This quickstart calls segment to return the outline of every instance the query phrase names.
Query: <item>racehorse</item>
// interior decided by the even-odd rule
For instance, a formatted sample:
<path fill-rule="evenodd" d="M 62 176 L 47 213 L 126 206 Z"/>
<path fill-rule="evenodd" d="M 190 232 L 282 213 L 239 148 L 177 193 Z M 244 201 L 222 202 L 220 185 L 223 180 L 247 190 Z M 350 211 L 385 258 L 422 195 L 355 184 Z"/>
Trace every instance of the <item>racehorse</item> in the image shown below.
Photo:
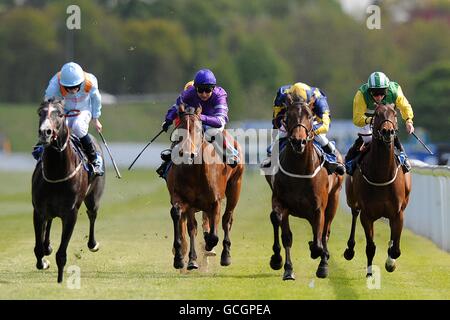
<path fill-rule="evenodd" d="M 233 168 L 224 163 L 222 156 L 215 152 L 212 144 L 206 141 L 200 119 L 201 107 L 194 108 L 181 105 L 178 110 L 180 122 L 175 132 L 183 132 L 177 139 L 181 141 L 174 146 L 172 154 L 173 164 L 170 168 L 167 177 L 167 187 L 170 194 L 170 199 L 172 207 L 170 211 L 174 228 L 174 260 L 173 265 L 177 270 L 184 267 L 184 258 L 187 252 L 186 225 L 190 240 L 189 260 L 187 270 L 198 269 L 197 256 L 195 249 L 195 237 L 197 233 L 197 222 L 194 214 L 199 211 L 203 211 L 203 220 L 205 249 L 208 253 L 218 244 L 218 228 L 221 212 L 221 202 L 226 196 L 226 206 L 222 220 L 222 225 L 224 232 L 223 249 L 220 262 L 223 267 L 231 264 L 230 248 L 231 244 L 230 235 L 233 219 L 233 212 L 239 199 L 243 170 L 243 164 L 239 164 Z M 236 140 L 235 147 L 241 152 Z"/>
<path fill-rule="evenodd" d="M 76 114 L 65 114 L 62 101 L 52 99 L 42 102 L 38 110 L 39 120 L 39 141 L 44 147 L 42 157 L 35 167 L 32 178 L 32 190 L 33 218 L 35 234 L 35 246 L 34 251 L 37 259 L 36 268 L 41 269 L 49 269 L 49 262 L 43 257 L 52 253 L 50 242 L 50 232 L 52 221 L 56 216 L 62 219 L 62 230 L 61 243 L 56 255 L 56 259 L 58 270 L 57 282 L 61 283 L 63 279 L 63 272 L 66 261 L 66 250 L 76 222 L 79 208 L 84 200 L 86 206 L 90 224 L 88 247 L 93 252 L 98 251 L 99 243 L 95 241 L 94 228 L 100 199 L 104 190 L 105 176 L 89 177 L 88 173 L 84 170 L 82 161 L 74 150 L 72 141 L 70 137 L 70 130 L 65 121 L 66 116 L 76 116 Z M 102 151 L 94 139 L 98 151 Z"/>
<path fill-rule="evenodd" d="M 389 219 L 391 234 L 389 243 L 388 254 L 385 267 L 388 272 L 393 272 L 396 267 L 395 261 L 400 255 L 400 240 L 403 224 L 403 215 L 408 202 L 411 189 L 411 177 L 409 173 L 404 174 L 394 154 L 394 139 L 398 131 L 397 122 L 397 115 L 393 104 L 388 105 L 378 105 L 375 109 L 372 120 L 372 141 L 369 149 L 363 158 L 352 176 L 347 176 L 346 185 L 347 204 L 351 208 L 352 216 L 351 232 L 344 255 L 347 260 L 351 260 L 354 255 L 356 221 L 359 214 L 361 222 L 365 232 L 366 240 L 367 270 L 367 277 L 372 276 L 372 261 L 375 254 L 374 231 L 373 222 L 382 217 Z"/>
<path fill-rule="evenodd" d="M 315 259 L 321 257 L 320 263 L 316 273 L 316 277 L 323 278 L 328 277 L 328 263 L 329 255 L 327 244 L 330 234 L 331 223 L 336 213 L 343 177 L 336 174 L 328 175 L 324 162 L 316 151 L 313 145 L 314 134 L 313 127 L 313 114 L 308 104 L 302 98 L 287 96 L 287 110 L 284 124 L 288 134 L 288 142 L 284 150 L 280 154 L 277 173 L 265 176 L 272 190 L 272 210 L 270 218 L 273 225 L 274 235 L 273 254 L 270 261 L 270 265 L 275 271 L 282 268 L 282 258 L 280 254 L 279 229 L 281 225 L 281 237 L 286 257 L 283 280 L 295 280 L 290 253 L 292 242 L 292 233 L 289 226 L 289 215 L 304 218 L 311 224 L 313 233 L 313 241 L 309 242 L 311 258 Z M 342 161 L 341 155 L 337 153 L 338 160 Z"/>

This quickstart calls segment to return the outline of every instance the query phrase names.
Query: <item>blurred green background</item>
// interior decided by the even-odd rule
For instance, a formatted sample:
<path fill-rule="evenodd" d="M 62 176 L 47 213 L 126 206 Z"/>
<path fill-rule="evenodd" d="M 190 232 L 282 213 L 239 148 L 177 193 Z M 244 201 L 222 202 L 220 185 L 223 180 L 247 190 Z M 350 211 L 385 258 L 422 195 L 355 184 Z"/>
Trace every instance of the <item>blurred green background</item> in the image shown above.
<path fill-rule="evenodd" d="M 136 104 L 120 103 L 112 108 L 105 107 L 103 113 L 105 128 L 116 132 L 118 140 L 143 141 L 158 128 L 167 108 L 175 99 L 183 86 L 200 68 L 207 67 L 215 72 L 219 84 L 229 92 L 230 120 L 270 119 L 273 99 L 279 86 L 299 81 L 321 88 L 328 96 L 333 118 L 351 119 L 353 97 L 359 86 L 366 81 L 370 73 L 377 70 L 385 72 L 391 80 L 399 82 L 415 113 L 415 125 L 425 128 L 434 142 L 448 142 L 450 122 L 450 2 L 446 0 L 339 1 L 335 0 L 216 0 L 212 1 L 196 0 L 79 0 L 1 0 L 0 5 L 0 116 L 0 131 L 14 141 L 15 130 L 24 132 L 20 121 L 26 112 L 36 122 L 34 111 L 22 111 L 34 108 L 39 104 L 49 80 L 67 61 L 73 60 L 98 77 L 101 91 L 116 95 L 166 94 L 164 99 L 153 98 L 152 103 Z M 69 30 L 66 25 L 68 5 L 79 5 L 81 12 L 81 30 Z M 381 28 L 370 30 L 366 23 L 372 13 L 365 12 L 369 4 L 377 4 L 381 10 Z M 29 150 L 29 141 L 12 143 L 13 150 Z"/>

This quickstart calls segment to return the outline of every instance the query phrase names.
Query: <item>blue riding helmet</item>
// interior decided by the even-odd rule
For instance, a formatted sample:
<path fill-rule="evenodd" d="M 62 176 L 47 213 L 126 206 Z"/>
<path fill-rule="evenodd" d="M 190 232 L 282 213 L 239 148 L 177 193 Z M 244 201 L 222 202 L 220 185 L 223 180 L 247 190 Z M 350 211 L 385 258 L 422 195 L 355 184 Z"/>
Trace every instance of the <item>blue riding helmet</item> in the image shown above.
<path fill-rule="evenodd" d="M 205 85 L 216 85 L 216 79 L 212 71 L 208 69 L 201 69 L 196 73 L 194 81 L 194 86 Z"/>

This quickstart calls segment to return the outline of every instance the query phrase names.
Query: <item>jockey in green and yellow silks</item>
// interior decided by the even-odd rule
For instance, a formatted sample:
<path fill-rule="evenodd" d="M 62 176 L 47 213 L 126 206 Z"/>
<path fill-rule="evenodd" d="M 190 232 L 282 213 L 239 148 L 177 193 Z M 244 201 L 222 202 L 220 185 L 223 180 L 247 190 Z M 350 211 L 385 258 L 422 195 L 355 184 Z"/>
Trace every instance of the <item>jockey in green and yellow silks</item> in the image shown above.
<path fill-rule="evenodd" d="M 414 114 L 411 106 L 404 94 L 398 82 L 390 81 L 384 73 L 380 72 L 373 72 L 369 77 L 367 82 L 360 86 L 355 95 L 353 102 L 353 122 L 355 126 L 359 127 L 359 134 L 361 134 L 347 153 L 345 160 L 346 161 L 347 173 L 352 174 L 354 162 L 353 160 L 360 154 L 360 149 L 363 143 L 370 144 L 372 129 L 370 124 L 372 118 L 364 114 L 378 104 L 394 104 L 400 111 L 402 117 L 405 121 L 406 125 L 406 131 L 410 134 L 414 131 L 413 120 Z M 404 171 L 407 172 L 410 170 L 410 165 L 403 147 L 397 137 L 395 139 L 395 146 L 400 152 L 400 158 L 404 158 Z"/>
<path fill-rule="evenodd" d="M 335 156 L 336 150 L 334 144 L 330 142 L 326 136 L 328 132 L 331 123 L 330 110 L 327 100 L 327 98 L 323 91 L 316 87 L 312 87 L 302 82 L 298 82 L 292 85 L 286 85 L 281 87 L 277 90 L 277 94 L 274 100 L 273 111 L 273 120 L 272 118 L 273 129 L 279 129 L 278 138 L 271 144 L 267 150 L 268 158 L 262 162 L 261 167 L 265 168 L 270 167 L 271 163 L 270 158 L 275 141 L 279 141 L 281 147 L 284 144 L 287 138 L 287 134 L 282 122 L 286 109 L 285 100 L 288 94 L 300 97 L 307 103 L 312 105 L 312 110 L 314 114 L 314 121 L 313 128 L 315 135 L 314 140 L 320 145 L 324 152 Z M 345 173 L 345 168 L 343 164 L 335 162 L 333 171 L 341 175 Z"/>

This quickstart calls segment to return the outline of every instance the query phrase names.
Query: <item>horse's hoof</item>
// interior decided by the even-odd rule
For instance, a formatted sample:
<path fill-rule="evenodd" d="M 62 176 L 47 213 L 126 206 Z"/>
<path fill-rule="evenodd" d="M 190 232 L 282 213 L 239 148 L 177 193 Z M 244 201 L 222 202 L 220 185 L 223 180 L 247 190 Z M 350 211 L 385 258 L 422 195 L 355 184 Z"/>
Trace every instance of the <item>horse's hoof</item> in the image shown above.
<path fill-rule="evenodd" d="M 184 263 L 182 259 L 174 259 L 174 261 L 173 265 L 175 269 L 182 269 L 184 267 Z"/>
<path fill-rule="evenodd" d="M 351 249 L 347 248 L 344 253 L 344 258 L 349 261 L 352 260 L 355 254 L 355 253 L 354 249 Z"/>
<path fill-rule="evenodd" d="M 270 265 L 273 270 L 280 270 L 282 266 L 282 259 L 281 255 L 275 256 L 277 255 L 272 255 L 270 262 Z"/>
<path fill-rule="evenodd" d="M 367 273 L 366 276 L 366 278 L 369 278 L 373 276 L 373 274 L 371 273 Z"/>
<path fill-rule="evenodd" d="M 188 265 L 187 266 L 187 270 L 191 270 L 198 269 L 199 267 L 198 263 L 195 261 L 189 261 Z"/>
<path fill-rule="evenodd" d="M 319 266 L 316 272 L 316 276 L 319 278 L 324 278 L 328 277 L 328 266 Z"/>
<path fill-rule="evenodd" d="M 386 271 L 391 272 L 392 272 L 396 269 L 396 265 L 395 263 L 391 265 L 386 262 L 385 265 L 385 267 Z"/>
<path fill-rule="evenodd" d="M 42 259 L 43 266 L 43 270 L 49 269 L 50 265 L 50 262 L 46 259 Z"/>
<path fill-rule="evenodd" d="M 93 248 L 89 247 L 89 244 L 88 247 L 91 252 L 97 252 L 99 250 L 100 246 L 99 242 L 97 242 Z"/>
<path fill-rule="evenodd" d="M 216 251 L 213 249 L 209 250 L 209 251 L 205 249 L 205 254 L 203 255 L 208 256 L 216 256 Z"/>
<path fill-rule="evenodd" d="M 231 263 L 231 258 L 229 254 L 222 254 L 220 263 L 222 267 L 223 266 L 229 266 Z"/>
<path fill-rule="evenodd" d="M 44 248 L 44 255 L 48 256 L 52 253 L 53 249 L 52 249 L 51 245 L 47 245 L 49 246 L 46 248 Z"/>
<path fill-rule="evenodd" d="M 295 280 L 295 275 L 292 270 L 287 270 L 284 272 L 283 279 L 284 280 Z"/>

